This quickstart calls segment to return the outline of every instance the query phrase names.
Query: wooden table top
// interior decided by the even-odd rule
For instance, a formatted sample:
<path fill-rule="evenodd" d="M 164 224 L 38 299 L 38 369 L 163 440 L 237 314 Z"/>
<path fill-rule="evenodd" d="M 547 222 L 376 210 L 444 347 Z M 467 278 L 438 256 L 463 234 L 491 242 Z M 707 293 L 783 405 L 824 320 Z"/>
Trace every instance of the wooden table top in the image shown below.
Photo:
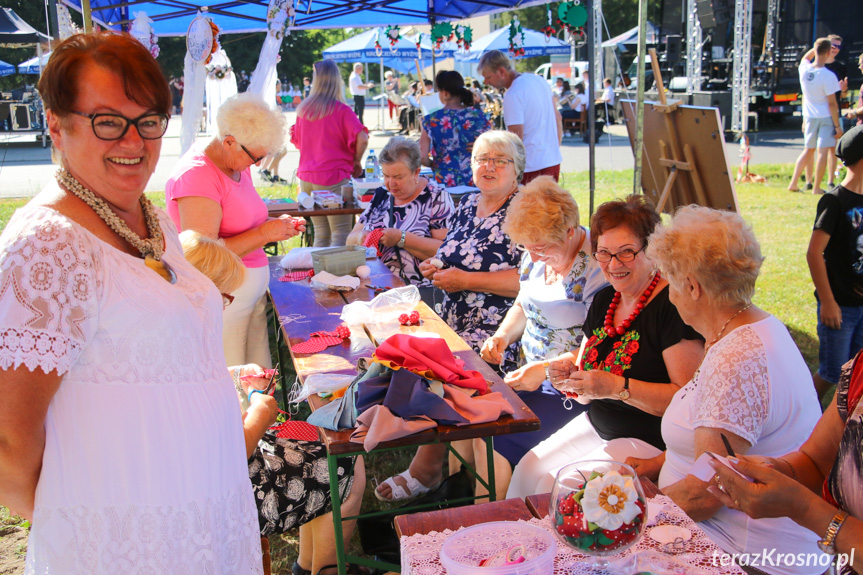
<path fill-rule="evenodd" d="M 371 301 L 376 295 L 369 286 L 385 286 L 399 287 L 403 283 L 379 260 L 368 260 L 372 274 L 362 282 L 359 288 L 350 292 L 338 292 L 310 289 L 308 279 L 296 282 L 279 282 L 282 271 L 278 264 L 278 258 L 271 258 L 270 294 L 289 346 L 307 340 L 312 332 L 323 330 L 331 331 L 342 324 L 340 317 L 344 304 L 356 301 Z M 440 318 L 422 301 L 415 308 L 421 313 L 420 325 L 415 327 L 401 326 L 394 333 L 434 332 L 444 338 L 456 357 L 464 361 L 466 368 L 479 371 L 490 384 L 492 391 L 500 392 L 516 410 L 512 416 L 506 415 L 494 422 L 462 426 L 440 426 L 396 440 L 382 443 L 381 448 L 423 444 L 436 441 L 447 442 L 539 429 L 539 419 L 484 361 Z M 356 374 L 356 360 L 372 356 L 375 347 L 364 332 L 354 329 L 350 339 L 316 354 L 290 354 L 301 382 L 312 373 L 335 373 Z M 336 454 L 351 454 L 364 452 L 362 444 L 350 442 L 351 429 L 337 432 L 321 429 L 321 435 L 330 452 Z M 309 401 L 314 410 L 326 402 L 314 395 Z M 390 335 L 386 333 L 371 333 L 380 342 Z"/>
<path fill-rule="evenodd" d="M 336 215 L 358 215 L 363 213 L 364 209 L 360 207 L 352 201 L 345 203 L 342 207 L 332 208 L 324 208 L 316 205 L 312 208 L 303 208 L 297 203 L 272 203 L 267 205 L 268 209 L 268 215 L 272 217 L 277 217 L 281 215 L 289 215 L 295 217 L 302 217 Z"/>
<path fill-rule="evenodd" d="M 445 529 L 456 530 L 462 527 L 468 527 L 479 524 L 496 521 L 514 521 L 523 520 L 528 521 L 534 517 L 522 499 L 515 498 L 505 500 L 412 514 L 396 516 L 394 520 L 395 529 L 399 537 L 428 533 L 434 531 L 441 532 Z"/>
<path fill-rule="evenodd" d="M 550 493 L 543 493 L 545 494 L 532 495 L 525 498 L 526 505 L 535 518 L 543 518 L 547 516 L 549 512 Z M 639 477 L 646 498 L 650 499 L 662 493 L 653 481 L 644 477 Z"/>

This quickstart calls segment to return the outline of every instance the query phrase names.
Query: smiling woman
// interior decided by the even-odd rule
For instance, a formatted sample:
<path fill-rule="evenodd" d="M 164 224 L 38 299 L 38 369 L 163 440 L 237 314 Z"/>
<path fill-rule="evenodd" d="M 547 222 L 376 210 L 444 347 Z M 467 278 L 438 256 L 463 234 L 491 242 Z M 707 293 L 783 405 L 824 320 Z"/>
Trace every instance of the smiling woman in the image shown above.
<path fill-rule="evenodd" d="M 194 572 L 260 574 L 261 555 L 255 505 L 248 479 L 241 423 L 217 332 L 221 300 L 217 289 L 185 260 L 174 226 L 142 193 L 158 161 L 171 95 L 157 63 L 141 44 L 127 35 L 104 33 L 72 36 L 56 47 L 39 83 L 49 129 L 61 167 L 56 180 L 13 216 L 0 239 L 0 284 L 5 294 L 0 304 L 0 473 L 0 503 L 33 521 L 27 552 L 27 572 L 83 572 L 97 574 L 149 571 L 177 575 Z M 112 525 L 122 516 L 123 529 L 93 527 Z"/>

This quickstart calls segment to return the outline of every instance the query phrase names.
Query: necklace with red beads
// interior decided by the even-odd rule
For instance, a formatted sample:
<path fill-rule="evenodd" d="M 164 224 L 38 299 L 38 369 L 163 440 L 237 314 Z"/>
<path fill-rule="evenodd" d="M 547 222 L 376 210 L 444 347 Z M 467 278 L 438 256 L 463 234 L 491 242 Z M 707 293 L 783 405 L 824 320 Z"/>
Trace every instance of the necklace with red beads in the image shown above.
<path fill-rule="evenodd" d="M 622 322 L 619 326 L 615 327 L 613 323 L 615 312 L 619 305 L 621 298 L 621 292 L 617 291 L 614 296 L 610 304 L 606 314 L 603 328 L 606 334 L 611 337 L 623 335 L 644 308 L 661 278 L 661 274 L 657 271 L 650 283 L 643 293 L 629 317 Z"/>

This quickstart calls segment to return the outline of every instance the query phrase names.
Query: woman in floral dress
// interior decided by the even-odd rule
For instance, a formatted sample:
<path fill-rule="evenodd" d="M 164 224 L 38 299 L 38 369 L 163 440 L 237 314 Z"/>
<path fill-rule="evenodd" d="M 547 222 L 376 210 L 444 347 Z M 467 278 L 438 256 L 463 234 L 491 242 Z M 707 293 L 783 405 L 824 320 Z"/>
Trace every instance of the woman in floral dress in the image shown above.
<path fill-rule="evenodd" d="M 435 180 L 447 187 L 470 185 L 475 185 L 471 165 L 471 151 L 475 141 L 480 134 L 492 129 L 492 123 L 486 114 L 479 108 L 474 106 L 474 95 L 465 85 L 461 75 L 454 71 L 443 71 L 437 74 L 435 83 L 443 108 L 430 114 L 423 119 L 423 128 L 420 140 L 421 155 L 423 159 L 423 164 L 433 169 Z"/>

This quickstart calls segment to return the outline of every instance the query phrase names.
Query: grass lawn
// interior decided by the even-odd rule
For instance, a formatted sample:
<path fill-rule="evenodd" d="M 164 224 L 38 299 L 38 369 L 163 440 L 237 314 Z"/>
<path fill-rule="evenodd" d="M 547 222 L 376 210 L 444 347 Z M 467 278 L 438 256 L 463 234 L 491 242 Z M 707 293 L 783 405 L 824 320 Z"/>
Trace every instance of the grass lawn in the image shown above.
<path fill-rule="evenodd" d="M 785 191 L 788 175 L 793 168 L 789 165 L 759 165 L 751 169 L 767 178 L 767 184 L 745 184 L 736 186 L 740 212 L 753 226 L 766 258 L 756 289 L 755 304 L 779 318 L 787 326 L 811 370 L 817 367 L 818 344 L 816 330 L 815 302 L 805 254 L 811 232 L 818 197 L 808 194 L 798 194 Z M 375 508 L 378 503 L 370 491 L 374 488 L 373 478 L 382 481 L 387 477 L 406 468 L 411 451 L 388 452 L 366 463 L 368 480 L 364 508 Z M 632 170 L 597 172 L 595 206 L 611 199 L 625 196 L 632 188 Z M 274 573 L 290 573 L 290 566 L 295 559 L 298 546 L 297 533 L 271 538 Z M 565 173 L 561 179 L 562 185 L 571 191 L 582 210 L 582 224 L 588 224 L 589 193 L 588 189 L 589 177 L 587 173 Z M 0 200 L 0 229 L 4 228 L 15 209 L 25 204 L 26 200 Z M 258 189 L 263 197 L 295 196 L 288 188 L 274 186 Z M 158 205 L 164 206 L 164 193 L 149 193 L 149 197 Z M 4 508 L 0 508 L 2 523 L 15 523 L 20 521 L 9 517 Z M 285 248 L 297 245 L 298 239 L 293 239 Z"/>

